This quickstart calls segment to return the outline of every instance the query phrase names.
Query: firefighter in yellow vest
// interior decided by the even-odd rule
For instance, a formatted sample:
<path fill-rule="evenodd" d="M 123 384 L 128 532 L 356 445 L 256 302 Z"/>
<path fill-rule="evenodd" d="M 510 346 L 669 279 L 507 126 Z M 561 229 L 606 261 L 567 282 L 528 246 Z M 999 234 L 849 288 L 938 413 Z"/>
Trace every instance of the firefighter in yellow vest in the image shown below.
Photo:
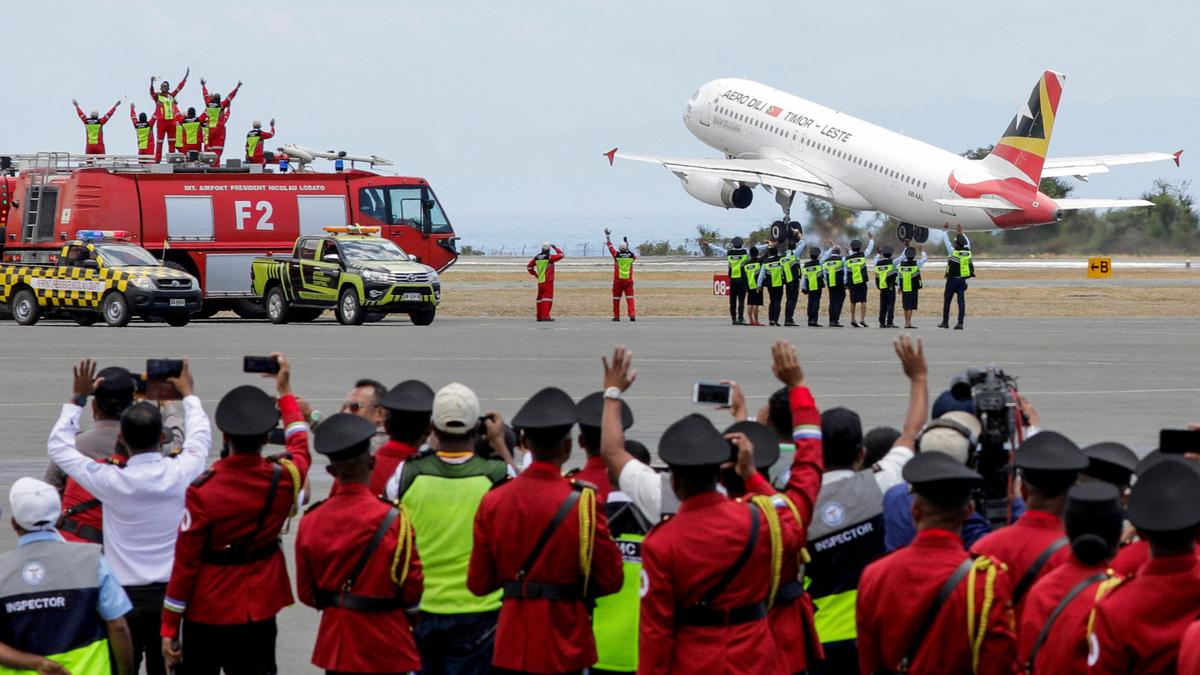
<path fill-rule="evenodd" d="M 779 326 L 784 303 L 784 286 L 791 279 L 792 273 L 790 269 L 784 265 L 783 258 L 776 246 L 768 249 L 763 262 L 762 268 L 759 272 L 758 285 L 766 288 L 770 300 L 769 311 L 769 326 Z"/>
<path fill-rule="evenodd" d="M 185 154 L 193 151 L 200 152 L 204 129 L 207 125 L 205 118 L 197 114 L 194 107 L 188 107 L 186 115 L 176 117 L 176 149 Z"/>
<path fill-rule="evenodd" d="M 963 330 L 966 309 L 965 294 L 968 286 L 967 280 L 975 276 L 970 243 L 959 224 L 952 246 L 949 236 L 945 239 L 948 255 L 942 321 L 938 327 L 944 329 L 949 328 L 949 317 L 952 299 L 957 299 L 957 322 L 953 329 Z"/>
<path fill-rule="evenodd" d="M 122 101 L 118 101 L 104 116 L 99 115 L 98 110 L 93 110 L 86 116 L 75 99 L 72 102 L 79 118 L 85 126 L 86 136 L 85 154 L 105 154 L 105 147 L 103 133 L 103 127 L 109 120 Z"/>
<path fill-rule="evenodd" d="M 146 113 L 137 113 L 134 104 L 130 104 L 130 119 L 136 135 L 137 141 L 138 155 L 142 157 L 150 157 L 155 155 L 156 145 L 154 135 L 154 118 L 148 119 Z"/>
<path fill-rule="evenodd" d="M 825 274 L 825 284 L 829 292 L 829 326 L 839 328 L 844 326 L 839 322 L 846 295 L 845 274 L 845 259 L 842 254 L 842 248 L 831 241 L 827 241 L 831 247 L 822 257 L 822 264 Z"/>
<path fill-rule="evenodd" d="M 190 67 L 174 90 L 170 89 L 169 81 L 162 81 L 158 90 L 154 90 L 157 77 L 152 77 L 150 83 L 149 94 L 156 107 L 156 112 L 153 118 L 157 123 L 156 129 L 157 149 L 155 157 L 156 162 L 160 160 L 163 149 L 169 147 L 169 152 L 175 152 L 177 107 L 176 98 L 185 85 L 190 71 Z"/>
<path fill-rule="evenodd" d="M 875 282 L 876 287 L 879 291 L 879 315 L 878 320 L 880 328 L 895 328 L 894 319 L 897 279 L 897 267 L 893 259 L 893 248 L 885 245 L 881 250 L 881 254 L 874 258 Z"/>
<path fill-rule="evenodd" d="M 527 271 L 537 279 L 536 317 L 538 322 L 553 321 L 551 313 L 554 291 L 554 264 L 565 257 L 560 248 L 548 242 L 543 242 L 541 251 L 531 259 L 527 266 Z"/>
<path fill-rule="evenodd" d="M 245 161 L 248 163 L 261 165 L 265 163 L 264 146 L 263 141 L 273 137 L 275 132 L 275 119 L 270 119 L 270 131 L 262 130 L 262 122 L 255 120 L 252 125 L 252 130 L 247 134 L 246 143 L 246 150 Z"/>
<path fill-rule="evenodd" d="M 745 325 L 745 306 L 748 287 L 749 273 L 745 268 L 750 258 L 749 251 L 744 247 L 744 243 L 741 237 L 734 237 L 731 242 L 731 246 L 725 252 L 730 280 L 729 296 L 730 300 L 730 314 L 732 325 Z"/>
<path fill-rule="evenodd" d="M 822 253 L 819 247 L 814 246 L 809 249 L 810 258 L 801 269 L 801 290 L 807 297 L 807 318 L 809 327 L 822 327 L 819 321 L 819 315 L 822 292 L 825 282 L 822 261 Z"/>
<path fill-rule="evenodd" d="M 637 257 L 630 249 L 627 238 L 623 239 L 618 248 L 614 248 L 610 238 L 611 230 L 605 227 L 606 245 L 614 260 L 612 293 L 613 311 L 613 321 L 617 323 L 620 319 L 620 301 L 623 295 L 627 303 L 627 313 L 630 321 L 636 321 L 633 265 Z"/>
<path fill-rule="evenodd" d="M 206 124 L 204 138 L 204 149 L 214 154 L 213 166 L 219 166 L 225 143 L 226 133 L 226 123 L 230 114 L 230 104 L 242 85 L 242 81 L 238 82 L 234 89 L 223 100 L 220 94 L 215 92 L 211 93 L 207 90 L 205 79 L 201 78 L 202 93 L 205 103 L 204 114 L 206 118 Z"/>
<path fill-rule="evenodd" d="M 855 239 L 850 242 L 851 253 L 845 258 L 845 281 L 849 292 L 851 307 L 851 327 L 867 327 L 866 320 L 866 304 L 868 292 L 868 264 L 867 257 L 871 255 L 875 246 L 873 233 L 868 232 L 869 242 L 864 252 L 861 240 Z"/>
<path fill-rule="evenodd" d="M 905 318 L 905 329 L 913 329 L 918 328 L 912 324 L 912 313 L 918 309 L 919 290 L 922 288 L 921 269 L 927 260 L 928 256 L 922 248 L 921 257 L 917 258 L 917 250 L 909 245 L 904 252 L 905 256 L 897 268 L 897 281 L 902 298 L 902 302 Z"/>

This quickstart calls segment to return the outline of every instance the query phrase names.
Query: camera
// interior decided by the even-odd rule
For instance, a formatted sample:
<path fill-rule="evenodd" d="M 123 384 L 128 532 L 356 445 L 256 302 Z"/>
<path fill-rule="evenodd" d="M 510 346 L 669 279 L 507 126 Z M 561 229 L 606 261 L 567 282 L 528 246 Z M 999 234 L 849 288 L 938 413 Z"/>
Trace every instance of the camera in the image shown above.
<path fill-rule="evenodd" d="M 994 525 L 1008 524 L 1010 508 L 1009 481 L 1009 452 L 1017 446 L 1017 397 L 1016 379 L 994 365 L 990 365 L 983 369 L 970 369 L 953 377 L 950 392 L 958 401 L 971 401 L 982 430 L 969 463 L 983 478 L 983 485 L 974 496 L 976 510 Z"/>

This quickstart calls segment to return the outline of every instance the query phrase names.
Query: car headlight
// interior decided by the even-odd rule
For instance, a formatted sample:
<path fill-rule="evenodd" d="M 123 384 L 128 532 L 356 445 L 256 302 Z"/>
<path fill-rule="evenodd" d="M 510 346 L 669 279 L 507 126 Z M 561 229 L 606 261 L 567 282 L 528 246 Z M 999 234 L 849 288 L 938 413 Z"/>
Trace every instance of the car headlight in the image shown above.
<path fill-rule="evenodd" d="M 137 288 L 144 290 L 152 290 L 155 288 L 155 284 L 154 280 L 148 277 L 134 277 L 130 279 L 130 283 Z"/>
<path fill-rule="evenodd" d="M 387 282 L 390 275 L 387 273 L 367 270 L 362 272 L 363 279 L 371 282 Z"/>
<path fill-rule="evenodd" d="M 440 279 L 438 274 L 436 270 L 430 268 L 428 273 L 429 275 L 429 279 L 430 283 L 439 283 Z"/>

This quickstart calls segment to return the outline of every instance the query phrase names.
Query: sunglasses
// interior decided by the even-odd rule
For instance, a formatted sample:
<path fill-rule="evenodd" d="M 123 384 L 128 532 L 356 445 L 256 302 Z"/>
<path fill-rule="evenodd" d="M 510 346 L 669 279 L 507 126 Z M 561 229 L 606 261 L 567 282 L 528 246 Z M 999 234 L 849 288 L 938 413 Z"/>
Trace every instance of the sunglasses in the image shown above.
<path fill-rule="evenodd" d="M 342 405 L 341 411 L 354 413 L 366 408 L 378 407 L 372 404 L 365 405 L 358 402 L 347 402 Z"/>

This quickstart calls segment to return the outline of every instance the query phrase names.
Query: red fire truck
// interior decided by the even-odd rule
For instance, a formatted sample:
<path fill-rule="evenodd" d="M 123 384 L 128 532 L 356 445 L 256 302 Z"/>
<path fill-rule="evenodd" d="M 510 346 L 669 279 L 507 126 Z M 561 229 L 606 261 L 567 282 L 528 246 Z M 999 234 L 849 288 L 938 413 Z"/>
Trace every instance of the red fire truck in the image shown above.
<path fill-rule="evenodd" d="M 146 163 L 135 157 L 101 156 L 73 156 L 66 153 L 43 153 L 25 156 L 0 156 L 0 220 L 4 262 L 53 262 L 64 241 L 75 239 L 77 230 L 126 230 L 133 241 L 173 266 L 197 277 L 205 293 L 205 304 L 199 318 L 230 308 L 242 316 L 263 316 L 260 301 L 252 294 L 250 264 L 255 257 L 290 252 L 297 236 L 323 233 L 325 227 L 353 225 L 372 226 L 422 263 L 442 271 L 457 259 L 455 234 L 429 183 L 422 178 L 387 175 L 353 168 L 345 171 L 319 172 L 302 163 L 295 172 L 278 172 L 271 166 L 239 166 L 236 161 L 215 169 L 198 161 Z"/>

